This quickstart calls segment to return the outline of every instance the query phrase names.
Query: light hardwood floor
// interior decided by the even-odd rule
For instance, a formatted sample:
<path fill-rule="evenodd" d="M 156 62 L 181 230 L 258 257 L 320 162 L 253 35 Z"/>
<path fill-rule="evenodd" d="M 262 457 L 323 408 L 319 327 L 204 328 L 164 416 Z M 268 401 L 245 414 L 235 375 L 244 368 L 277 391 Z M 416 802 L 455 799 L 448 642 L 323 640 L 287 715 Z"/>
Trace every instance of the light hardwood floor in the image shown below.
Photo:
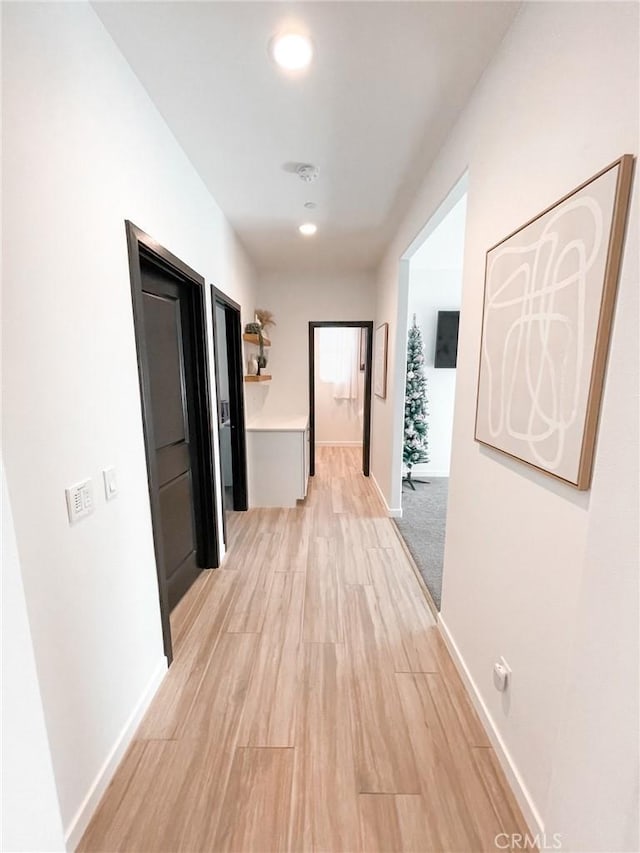
<path fill-rule="evenodd" d="M 229 553 L 221 569 L 203 574 L 171 615 L 175 659 L 79 846 L 81 851 L 171 851 L 257 853 L 272 851 L 364 851 L 368 853 L 399 851 L 496 851 L 495 835 L 526 832 L 524 822 L 442 640 L 410 562 L 370 482 L 359 473 L 359 449 L 318 448 L 317 472 L 305 502 L 294 509 L 264 509 L 231 516 Z"/>

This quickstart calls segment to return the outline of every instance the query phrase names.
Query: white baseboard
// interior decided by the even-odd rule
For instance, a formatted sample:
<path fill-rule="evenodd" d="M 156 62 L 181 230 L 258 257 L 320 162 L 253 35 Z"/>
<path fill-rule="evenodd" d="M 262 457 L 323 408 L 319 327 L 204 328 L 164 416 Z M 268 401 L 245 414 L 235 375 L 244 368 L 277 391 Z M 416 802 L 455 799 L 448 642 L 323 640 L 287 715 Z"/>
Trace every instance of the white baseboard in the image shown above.
<path fill-rule="evenodd" d="M 508 749 L 505 744 L 481 695 L 474 680 L 469 671 L 454 639 L 443 618 L 439 614 L 438 619 L 439 629 L 485 730 L 489 738 L 512 791 L 521 809 L 529 830 L 532 835 L 544 836 L 544 823 Z"/>
<path fill-rule="evenodd" d="M 374 485 L 378 494 L 382 501 L 386 511 L 387 515 L 392 518 L 402 518 L 402 508 L 390 508 L 387 503 L 386 499 L 375 477 L 371 471 L 370 473 L 370 478 Z"/>
<path fill-rule="evenodd" d="M 362 441 L 315 441 L 316 446 L 329 446 L 333 447 L 354 446 L 362 446 Z"/>
<path fill-rule="evenodd" d="M 412 469 L 412 477 L 439 477 L 448 478 L 451 472 L 447 469 L 435 469 L 429 464 L 426 465 L 415 465 Z M 406 470 L 403 465 L 403 477 L 406 473 Z"/>
<path fill-rule="evenodd" d="M 101 798 L 112 778 L 125 752 L 129 745 L 138 726 L 167 671 L 167 663 L 164 657 L 155 670 L 142 695 L 117 738 L 115 743 L 93 782 L 83 802 L 65 832 L 66 847 L 68 851 L 75 851 Z"/>

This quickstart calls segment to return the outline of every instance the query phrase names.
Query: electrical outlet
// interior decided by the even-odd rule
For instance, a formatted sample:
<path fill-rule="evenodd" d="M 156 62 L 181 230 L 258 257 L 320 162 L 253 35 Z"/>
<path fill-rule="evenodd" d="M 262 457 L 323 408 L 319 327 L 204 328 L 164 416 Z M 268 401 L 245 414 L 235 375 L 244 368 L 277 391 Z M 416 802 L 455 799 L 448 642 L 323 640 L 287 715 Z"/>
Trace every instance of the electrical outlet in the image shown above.
<path fill-rule="evenodd" d="M 83 518 L 91 514 L 94 508 L 92 483 L 90 479 L 68 487 L 65 491 L 68 514 L 70 524 L 74 524 Z"/>
<path fill-rule="evenodd" d="M 500 657 L 500 659 L 494 663 L 493 671 L 494 685 L 498 691 L 505 692 L 510 685 L 511 673 L 511 669 L 504 657 Z"/>

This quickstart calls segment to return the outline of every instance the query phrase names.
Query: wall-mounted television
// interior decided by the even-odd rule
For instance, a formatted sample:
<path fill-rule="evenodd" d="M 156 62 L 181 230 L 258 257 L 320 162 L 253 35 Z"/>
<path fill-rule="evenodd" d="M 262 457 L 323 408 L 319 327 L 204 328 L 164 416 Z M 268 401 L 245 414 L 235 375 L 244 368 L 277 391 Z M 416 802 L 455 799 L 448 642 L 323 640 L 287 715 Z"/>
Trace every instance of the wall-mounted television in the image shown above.
<path fill-rule="evenodd" d="M 459 325 L 459 311 L 438 311 L 437 329 L 436 336 L 436 349 L 434 363 L 434 368 L 455 368 L 457 361 L 458 329 Z"/>

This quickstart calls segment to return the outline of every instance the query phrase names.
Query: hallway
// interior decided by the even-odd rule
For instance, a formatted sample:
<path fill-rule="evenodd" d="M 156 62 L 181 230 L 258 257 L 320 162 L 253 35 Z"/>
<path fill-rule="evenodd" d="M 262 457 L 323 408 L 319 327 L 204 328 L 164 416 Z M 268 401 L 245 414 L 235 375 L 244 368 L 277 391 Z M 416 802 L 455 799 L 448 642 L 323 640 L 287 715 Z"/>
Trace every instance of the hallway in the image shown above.
<path fill-rule="evenodd" d="M 80 845 L 81 851 L 313 851 L 494 851 L 496 834 L 525 832 L 525 825 L 441 639 L 412 568 L 371 484 L 359 471 L 359 449 L 322 447 L 317 450 L 317 472 L 304 505 L 288 510 L 255 510 L 233 516 L 230 553 L 219 571 L 204 573 L 172 614 L 175 659 Z"/>

